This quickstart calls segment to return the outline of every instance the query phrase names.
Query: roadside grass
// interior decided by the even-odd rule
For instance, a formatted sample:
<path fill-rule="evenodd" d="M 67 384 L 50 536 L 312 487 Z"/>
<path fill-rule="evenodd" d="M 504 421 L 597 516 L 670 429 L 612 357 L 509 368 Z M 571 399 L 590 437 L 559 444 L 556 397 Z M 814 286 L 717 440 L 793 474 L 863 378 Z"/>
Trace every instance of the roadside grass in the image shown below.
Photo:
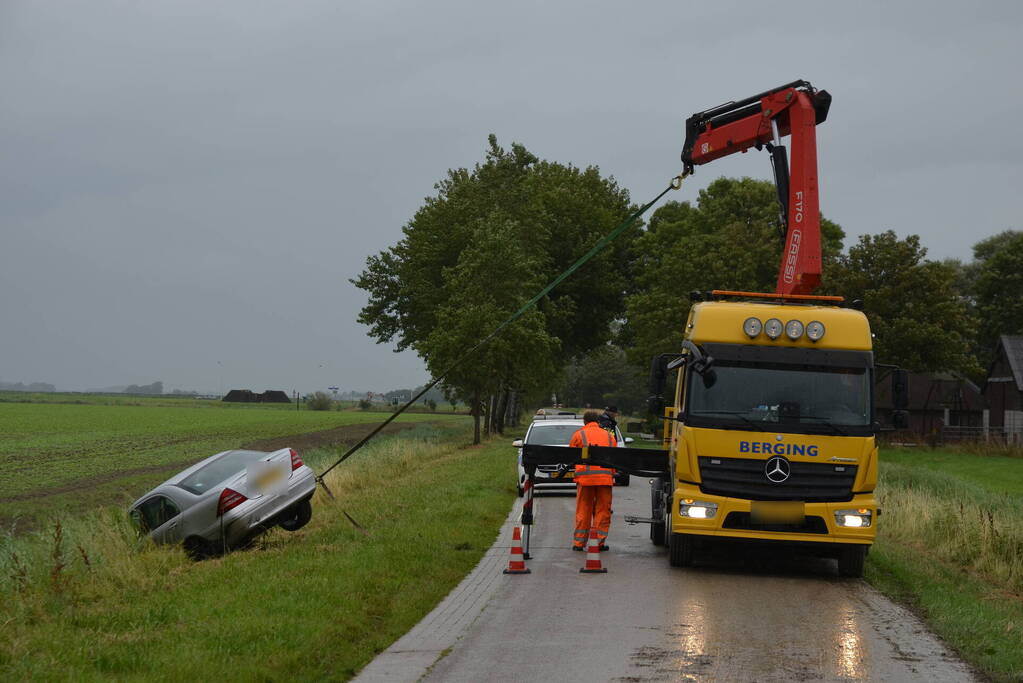
<path fill-rule="evenodd" d="M 877 493 L 883 513 L 867 567 L 867 579 L 882 591 L 920 611 L 934 630 L 976 667 L 994 680 L 1023 681 L 1023 528 L 1023 460 L 1011 457 L 912 449 L 884 451 L 881 458 L 881 475 Z"/>
<path fill-rule="evenodd" d="M 79 511 L 97 503 L 122 503 L 167 477 L 166 466 L 191 464 L 209 455 L 257 439 L 301 434 L 353 424 L 380 422 L 390 413 L 289 411 L 270 406 L 248 406 L 198 405 L 178 399 L 159 405 L 0 403 L 0 467 L 5 475 L 0 479 L 0 517 L 5 527 L 18 517 L 30 524 L 48 515 Z M 449 415 L 422 413 L 400 416 L 397 421 L 410 422 L 463 419 Z M 48 495 L 44 506 L 35 496 L 39 492 Z M 128 489 L 138 481 L 142 486 Z"/>
<path fill-rule="evenodd" d="M 472 448 L 464 424 L 441 428 L 425 426 L 375 441 L 327 476 L 335 501 L 318 491 L 314 499 L 314 516 L 309 525 L 294 534 L 275 529 L 259 539 L 253 548 L 199 563 L 189 562 L 179 548 L 158 548 L 137 539 L 122 509 L 104 509 L 28 537 L 5 537 L 0 554 L 0 680 L 186 679 L 295 680 L 347 679 L 419 620 L 473 568 L 493 541 L 514 497 L 514 460 L 503 438 Z M 306 455 L 319 470 L 338 453 L 323 450 Z M 359 522 L 366 532 L 353 527 L 341 510 Z"/>

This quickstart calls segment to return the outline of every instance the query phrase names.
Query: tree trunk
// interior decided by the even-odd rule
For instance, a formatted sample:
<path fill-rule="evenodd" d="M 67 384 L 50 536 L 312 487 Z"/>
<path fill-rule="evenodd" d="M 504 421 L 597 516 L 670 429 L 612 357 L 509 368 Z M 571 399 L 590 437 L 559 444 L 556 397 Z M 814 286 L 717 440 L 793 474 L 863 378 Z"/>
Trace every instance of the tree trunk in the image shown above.
<path fill-rule="evenodd" d="M 478 393 L 474 393 L 472 397 L 472 404 L 471 411 L 474 421 L 474 432 L 473 445 L 478 445 L 481 441 L 480 408 L 481 404 L 481 400 Z"/>
<path fill-rule="evenodd" d="M 515 427 L 519 426 L 519 403 L 518 392 L 510 389 L 510 394 L 506 418 L 506 421 L 508 425 Z"/>
<path fill-rule="evenodd" d="M 507 386 L 503 386 L 500 392 L 498 400 L 497 408 L 495 412 L 496 432 L 501 435 L 504 435 L 505 419 L 510 391 Z"/>

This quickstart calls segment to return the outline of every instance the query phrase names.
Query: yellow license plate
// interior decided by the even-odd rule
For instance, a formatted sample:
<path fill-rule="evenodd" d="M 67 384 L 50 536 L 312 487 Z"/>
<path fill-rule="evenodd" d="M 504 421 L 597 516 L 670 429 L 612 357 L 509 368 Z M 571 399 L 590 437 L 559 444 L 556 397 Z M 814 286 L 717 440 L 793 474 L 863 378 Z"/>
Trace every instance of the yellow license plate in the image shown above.
<path fill-rule="evenodd" d="M 751 506 L 751 520 L 755 523 L 773 523 L 797 524 L 805 522 L 805 504 L 801 501 L 752 501 Z"/>

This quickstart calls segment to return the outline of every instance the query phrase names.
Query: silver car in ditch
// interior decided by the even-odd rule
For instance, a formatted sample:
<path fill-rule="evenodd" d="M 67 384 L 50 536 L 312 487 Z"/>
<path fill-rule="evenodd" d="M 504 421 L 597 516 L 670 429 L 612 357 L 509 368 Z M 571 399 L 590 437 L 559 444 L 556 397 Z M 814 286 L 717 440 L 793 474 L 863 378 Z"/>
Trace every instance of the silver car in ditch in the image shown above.
<path fill-rule="evenodd" d="M 197 559 L 245 545 L 261 533 L 275 526 L 291 531 L 301 528 L 312 518 L 311 500 L 316 484 L 314 473 L 293 449 L 286 448 L 275 451 L 231 450 L 213 455 L 169 479 L 134 502 L 129 509 L 130 517 L 137 528 L 158 544 L 182 543 L 190 556 Z"/>

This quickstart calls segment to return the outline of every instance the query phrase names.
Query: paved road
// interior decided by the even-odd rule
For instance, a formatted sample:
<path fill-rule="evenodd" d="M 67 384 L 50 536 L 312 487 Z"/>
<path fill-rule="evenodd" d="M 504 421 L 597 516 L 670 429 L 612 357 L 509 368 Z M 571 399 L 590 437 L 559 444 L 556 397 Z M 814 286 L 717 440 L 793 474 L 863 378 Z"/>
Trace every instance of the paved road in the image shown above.
<path fill-rule="evenodd" d="M 500 572 L 507 563 L 511 529 L 519 512 L 517 505 L 497 542 L 475 571 L 426 619 L 363 670 L 357 681 L 862 681 L 970 681 L 976 678 L 916 618 L 861 582 L 838 578 L 834 561 L 810 558 L 789 559 L 774 552 L 741 548 L 718 550 L 691 569 L 670 569 L 665 551 L 650 544 L 646 525 L 624 525 L 624 515 L 648 515 L 649 489 L 646 480 L 634 478 L 632 487 L 616 489 L 609 553 L 601 553 L 608 574 L 579 574 L 586 555 L 569 550 L 574 502 L 572 496 L 538 496 L 529 575 L 507 576 Z"/>

